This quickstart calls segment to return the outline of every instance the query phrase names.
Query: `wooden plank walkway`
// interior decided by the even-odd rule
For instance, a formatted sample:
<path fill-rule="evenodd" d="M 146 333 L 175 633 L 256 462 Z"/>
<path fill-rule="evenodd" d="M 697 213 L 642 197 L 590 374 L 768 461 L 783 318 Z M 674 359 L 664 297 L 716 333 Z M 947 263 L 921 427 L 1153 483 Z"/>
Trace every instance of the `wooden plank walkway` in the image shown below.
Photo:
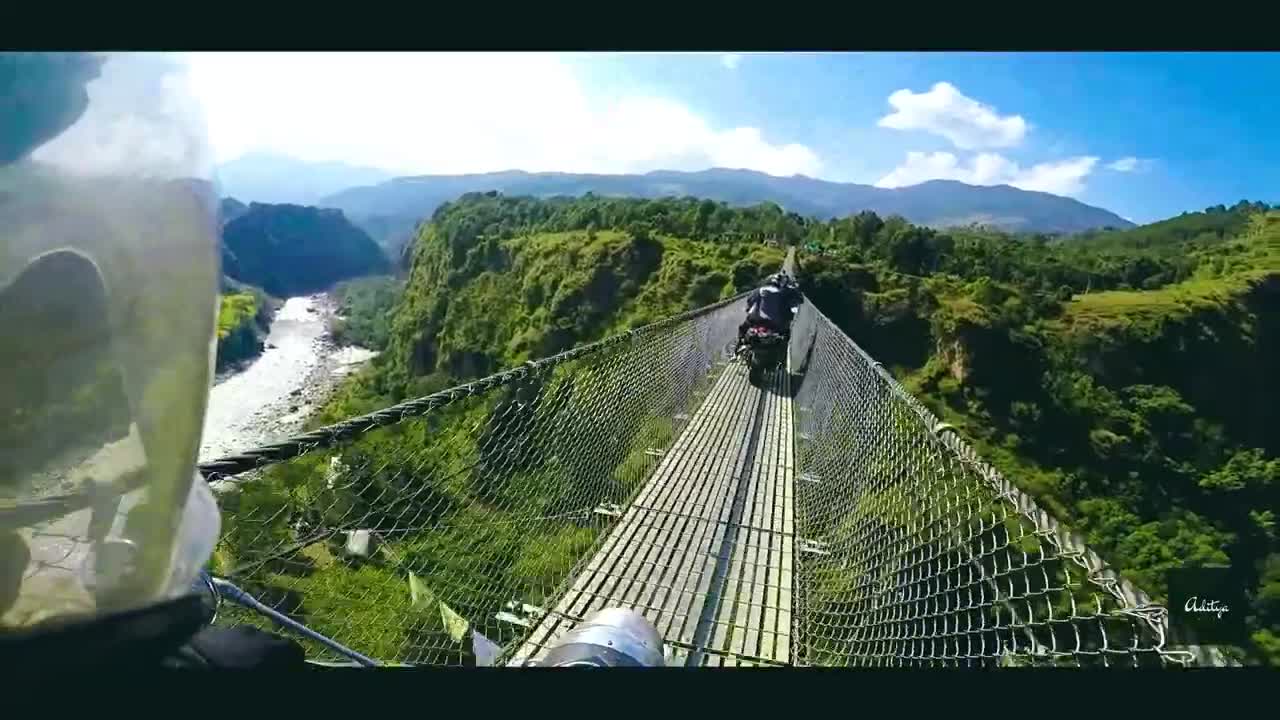
<path fill-rule="evenodd" d="M 733 362 L 724 369 L 705 400 L 632 503 L 558 603 L 539 620 L 513 657 L 513 663 L 539 659 L 547 648 L 587 616 L 606 607 L 630 607 L 645 614 L 667 642 L 668 665 L 724 666 L 735 665 L 784 665 L 790 663 L 793 598 L 793 456 L 790 378 L 786 372 L 775 373 L 762 390 L 749 385 L 745 365 Z"/>

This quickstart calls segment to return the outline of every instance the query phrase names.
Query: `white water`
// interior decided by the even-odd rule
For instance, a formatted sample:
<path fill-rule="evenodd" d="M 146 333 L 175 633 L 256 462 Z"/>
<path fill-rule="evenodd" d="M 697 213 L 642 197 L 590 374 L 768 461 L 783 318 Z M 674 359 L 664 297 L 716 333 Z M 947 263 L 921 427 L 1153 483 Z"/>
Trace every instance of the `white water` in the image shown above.
<path fill-rule="evenodd" d="M 298 430 L 309 412 L 323 400 L 337 379 L 349 373 L 377 353 L 358 347 L 334 348 L 328 333 L 328 319 L 334 314 L 332 305 L 324 294 L 289 298 L 275 316 L 263 353 L 244 368 L 216 379 L 210 394 L 199 457 L 201 461 L 211 460 L 284 438 Z"/>

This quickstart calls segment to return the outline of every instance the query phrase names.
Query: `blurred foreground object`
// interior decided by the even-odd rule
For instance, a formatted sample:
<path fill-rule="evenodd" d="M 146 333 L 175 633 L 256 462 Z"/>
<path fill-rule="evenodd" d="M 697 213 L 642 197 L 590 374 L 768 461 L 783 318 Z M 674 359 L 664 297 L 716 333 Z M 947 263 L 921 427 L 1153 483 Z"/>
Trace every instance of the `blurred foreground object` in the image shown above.
<path fill-rule="evenodd" d="M 184 68 L 163 55 L 67 53 L 0 53 L 0 568 L 0 656 L 52 633 L 73 634 L 89 622 L 116 615 L 135 625 L 148 608 L 181 599 L 211 554 L 219 531 L 219 510 L 194 469 L 212 371 L 219 270 L 216 252 L 215 193 L 201 114 L 187 91 Z M 86 646 L 80 662 L 88 662 L 97 650 Z"/>
<path fill-rule="evenodd" d="M 539 666 L 572 667 L 661 667 L 665 665 L 662 639 L 654 627 L 641 615 L 633 610 L 622 608 L 608 608 L 593 615 L 564 636 L 561 642 L 550 650 Z"/>

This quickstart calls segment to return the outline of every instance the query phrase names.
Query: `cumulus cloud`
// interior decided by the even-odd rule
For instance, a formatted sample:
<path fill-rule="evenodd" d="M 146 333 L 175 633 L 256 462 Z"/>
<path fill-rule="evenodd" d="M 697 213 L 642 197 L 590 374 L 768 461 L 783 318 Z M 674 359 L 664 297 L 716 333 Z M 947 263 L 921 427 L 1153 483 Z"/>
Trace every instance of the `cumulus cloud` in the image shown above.
<path fill-rule="evenodd" d="M 410 174 L 448 174 L 505 170 L 623 173 L 665 169 L 702 169 L 712 165 L 753 169 L 777 175 L 818 174 L 823 166 L 815 153 L 803 144 L 777 142 L 754 127 L 720 127 L 673 99 L 618 92 L 609 98 L 591 93 L 559 57 L 542 54 L 242 53 L 186 54 L 196 93 L 206 107 L 211 140 L 218 160 L 229 160 L 252 150 L 269 150 L 312 161 L 338 160 Z"/>
<path fill-rule="evenodd" d="M 728 54 L 724 54 L 719 58 L 723 66 L 729 70 L 733 70 L 737 68 L 742 59 L 741 54 L 732 53 Z"/>
<path fill-rule="evenodd" d="M 1128 156 L 1116 160 L 1106 165 L 1107 168 L 1115 171 L 1124 173 L 1145 171 L 1152 164 L 1152 160 Z"/>
<path fill-rule="evenodd" d="M 935 179 L 949 179 L 976 185 L 994 185 L 1007 184 L 1021 189 L 1046 192 L 1061 195 L 1077 195 L 1085 189 L 1084 181 L 1096 166 L 1099 158 L 1091 156 L 1076 157 L 1058 161 L 1041 163 L 1025 168 L 997 153 L 983 153 L 976 155 L 968 165 L 951 152 L 908 152 L 905 162 L 876 182 L 877 187 L 893 188 L 916 184 Z"/>
<path fill-rule="evenodd" d="M 1001 116 L 994 108 L 963 95 L 956 87 L 946 82 L 938 82 L 927 92 L 915 93 L 908 89 L 897 90 L 889 96 L 888 101 L 895 111 L 879 119 L 880 127 L 902 130 L 921 130 L 945 137 L 958 148 L 968 150 L 1011 147 L 1020 144 L 1031 126 L 1019 115 Z"/>
<path fill-rule="evenodd" d="M 744 127 L 718 131 L 710 127 L 705 120 L 680 104 L 665 98 L 635 97 L 621 100 L 602 114 L 590 140 L 596 153 L 589 164 L 616 172 L 633 172 L 659 168 L 683 170 L 703 169 L 710 166 L 757 169 L 774 175 L 807 174 L 816 173 L 821 166 L 819 159 L 809 148 L 799 144 L 775 145 L 765 140 L 758 128 Z"/>

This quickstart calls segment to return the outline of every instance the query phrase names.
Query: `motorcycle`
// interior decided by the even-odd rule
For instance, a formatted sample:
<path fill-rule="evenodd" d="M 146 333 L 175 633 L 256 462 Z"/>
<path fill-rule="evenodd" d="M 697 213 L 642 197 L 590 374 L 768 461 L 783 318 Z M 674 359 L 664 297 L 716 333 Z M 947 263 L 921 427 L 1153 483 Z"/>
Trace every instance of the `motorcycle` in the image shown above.
<path fill-rule="evenodd" d="M 744 357 L 749 370 L 748 379 L 753 386 L 760 386 L 766 373 L 776 370 L 784 366 L 786 362 L 787 341 L 785 337 L 768 326 L 760 324 L 750 326 L 746 333 L 741 353 Z"/>
<path fill-rule="evenodd" d="M 509 663 L 510 667 L 664 667 L 666 658 L 662 638 L 652 624 L 639 613 L 625 608 L 606 608 L 588 617 L 552 646 L 541 660 Z M 284 628 L 321 644 L 359 666 L 378 667 L 382 664 L 315 631 L 262 603 L 231 582 L 202 571 L 192 585 L 192 591 L 200 595 L 205 609 L 205 624 L 213 625 L 221 605 L 225 600 L 254 611 Z M 502 648 L 473 631 L 473 650 L 479 666 L 495 665 Z M 314 663 L 328 666 L 332 663 Z"/>

